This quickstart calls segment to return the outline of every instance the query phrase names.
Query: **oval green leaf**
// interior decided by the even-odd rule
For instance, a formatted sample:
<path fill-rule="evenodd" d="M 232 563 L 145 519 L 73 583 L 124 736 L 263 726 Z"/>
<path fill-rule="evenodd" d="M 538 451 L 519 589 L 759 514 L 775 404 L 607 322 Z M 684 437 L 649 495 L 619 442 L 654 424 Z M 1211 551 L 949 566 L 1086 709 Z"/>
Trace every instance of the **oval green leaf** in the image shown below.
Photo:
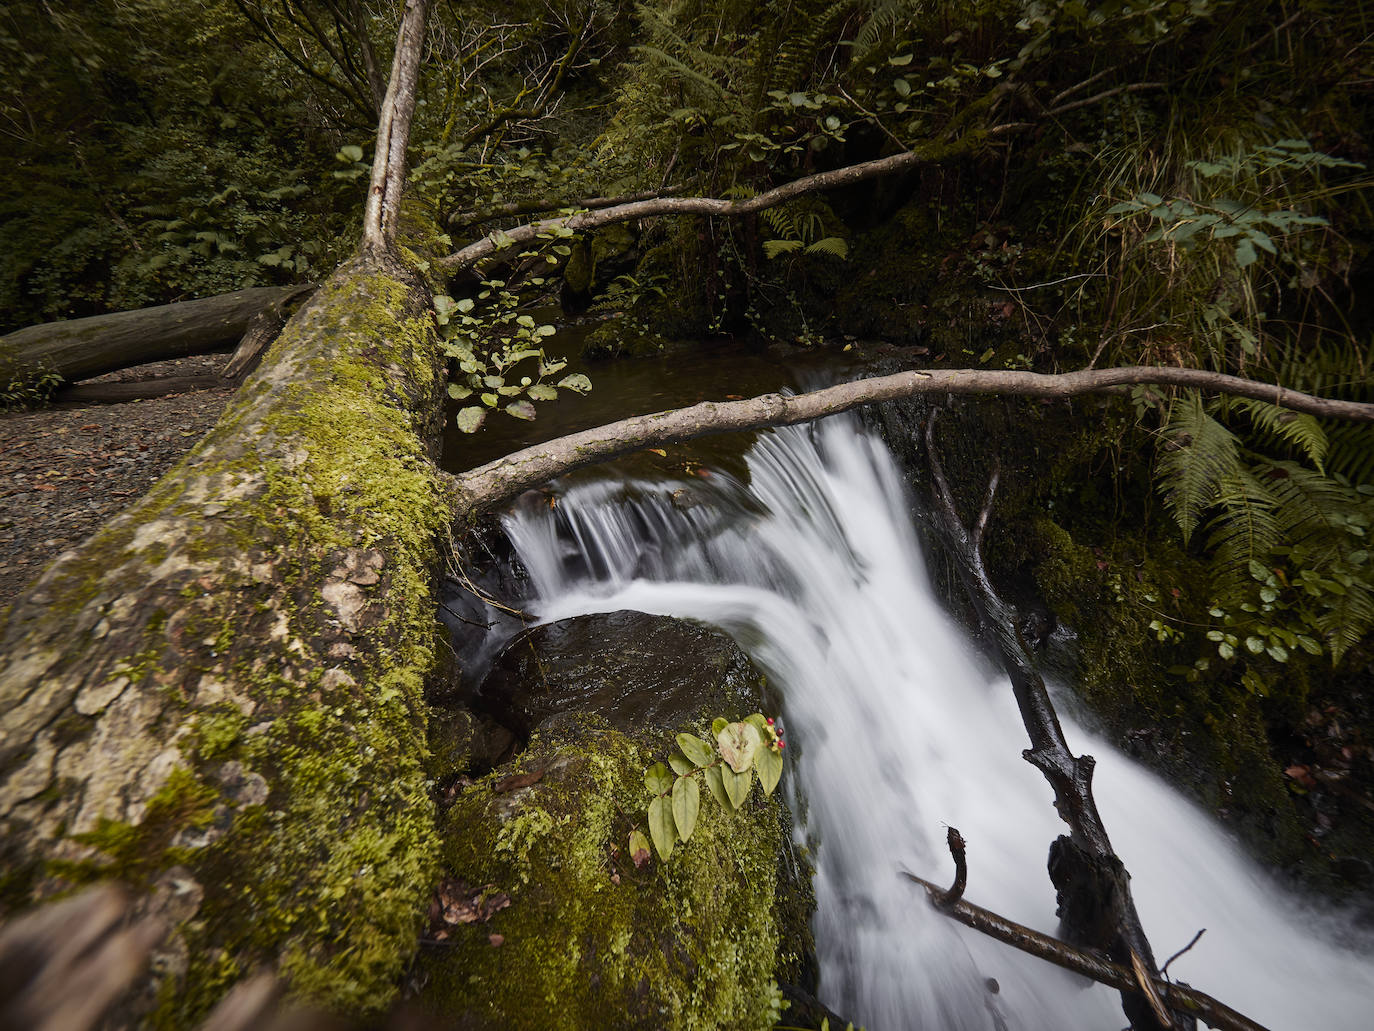
<path fill-rule="evenodd" d="M 667 861 L 671 855 L 675 842 L 676 834 L 673 815 L 666 799 L 662 797 L 655 797 L 648 806 L 648 820 L 650 835 L 656 850 L 663 861 Z"/>
<path fill-rule="evenodd" d="M 673 782 L 673 776 L 662 763 L 656 763 L 650 767 L 646 769 L 644 781 L 646 789 L 653 795 L 664 795 L 671 790 Z"/>
<path fill-rule="evenodd" d="M 699 811 L 699 787 L 694 777 L 684 776 L 677 780 L 672 791 L 672 812 L 678 836 L 684 842 L 689 840 L 694 829 Z"/>
<path fill-rule="evenodd" d="M 457 426 L 461 432 L 470 434 L 476 432 L 484 422 L 487 410 L 479 406 L 464 407 L 457 413 L 456 420 Z"/>
<path fill-rule="evenodd" d="M 725 791 L 722 774 L 722 767 L 715 765 L 704 768 L 704 774 L 707 786 L 713 796 L 722 807 L 730 807 L 731 803 Z"/>
<path fill-rule="evenodd" d="M 557 387 L 573 390 L 579 393 L 586 393 L 592 389 L 592 384 L 589 378 L 585 374 L 577 373 L 568 376 L 559 381 Z"/>
<path fill-rule="evenodd" d="M 505 409 L 508 414 L 516 418 L 527 421 L 531 421 L 535 419 L 537 414 L 533 404 L 527 400 L 520 400 L 508 404 Z"/>
<path fill-rule="evenodd" d="M 742 773 L 738 773 L 726 766 L 719 766 L 714 768 L 720 772 L 725 793 L 732 808 L 738 810 L 743 804 L 748 794 L 752 781 L 752 772 L 748 770 Z"/>
<path fill-rule="evenodd" d="M 707 767 L 715 760 L 715 754 L 706 742 L 690 733 L 681 733 L 676 736 L 676 741 L 683 754 L 698 767 Z"/>
<path fill-rule="evenodd" d="M 760 783 L 766 795 L 771 795 L 779 782 L 783 766 L 781 751 L 776 751 L 770 747 L 762 747 L 753 761 L 758 774 Z"/>
<path fill-rule="evenodd" d="M 688 760 L 685 756 L 679 753 L 673 753 L 669 759 L 669 763 L 673 770 L 680 776 L 685 776 L 694 771 L 695 767 Z"/>

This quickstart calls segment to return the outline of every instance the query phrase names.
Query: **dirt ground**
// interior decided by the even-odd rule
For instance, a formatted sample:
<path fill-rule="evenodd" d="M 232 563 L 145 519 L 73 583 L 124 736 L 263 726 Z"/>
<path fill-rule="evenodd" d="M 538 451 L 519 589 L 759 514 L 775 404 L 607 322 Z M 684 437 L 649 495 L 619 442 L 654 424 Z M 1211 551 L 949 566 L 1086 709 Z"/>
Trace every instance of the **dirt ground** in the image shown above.
<path fill-rule="evenodd" d="M 38 410 L 0 414 L 0 610 L 4 609 L 59 554 L 81 541 L 147 490 L 152 483 L 171 467 L 212 427 L 234 390 L 230 387 L 108 405 L 56 406 Z M 100 377 L 98 381 L 128 381 L 160 376 L 217 374 L 228 355 L 210 355 L 156 363 Z"/>

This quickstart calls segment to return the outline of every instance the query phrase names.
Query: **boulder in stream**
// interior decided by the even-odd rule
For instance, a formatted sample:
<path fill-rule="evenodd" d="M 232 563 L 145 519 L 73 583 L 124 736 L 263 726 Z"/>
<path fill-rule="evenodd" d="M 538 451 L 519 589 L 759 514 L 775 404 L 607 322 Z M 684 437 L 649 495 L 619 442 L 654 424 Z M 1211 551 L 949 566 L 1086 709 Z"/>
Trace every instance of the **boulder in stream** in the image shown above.
<path fill-rule="evenodd" d="M 421 1006 L 460 1028 L 771 1028 L 783 1004 L 779 983 L 804 984 L 811 962 L 809 878 L 801 874 L 792 851 L 789 813 L 779 791 L 766 798 L 757 783 L 739 812 L 720 807 L 704 789 L 693 835 L 663 862 L 657 853 L 631 855 L 630 834 L 646 828 L 645 768 L 668 758 L 673 734 L 686 729 L 707 738 L 713 716 L 737 719 L 763 708 L 763 678 L 727 636 L 701 624 L 633 612 L 574 618 L 530 631 L 511 642 L 480 692 L 498 717 L 529 743 L 515 758 L 458 791 L 441 816 L 444 877 L 435 898 L 417 975 Z"/>

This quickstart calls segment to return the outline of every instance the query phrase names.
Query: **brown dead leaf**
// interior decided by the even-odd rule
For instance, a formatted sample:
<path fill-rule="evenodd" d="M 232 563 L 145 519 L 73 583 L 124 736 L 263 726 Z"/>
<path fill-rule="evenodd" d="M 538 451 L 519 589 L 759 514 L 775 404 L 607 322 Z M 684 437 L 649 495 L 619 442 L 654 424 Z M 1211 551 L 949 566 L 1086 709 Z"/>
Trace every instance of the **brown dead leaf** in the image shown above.
<path fill-rule="evenodd" d="M 497 782 L 493 789 L 494 793 L 504 793 L 517 790 L 531 786 L 541 780 L 544 774 L 545 770 L 541 768 L 530 772 L 508 776 Z"/>
<path fill-rule="evenodd" d="M 1308 767 L 1304 765 L 1296 764 L 1285 769 L 1285 775 L 1294 780 L 1305 788 L 1311 789 L 1317 787 L 1317 782 L 1310 772 Z"/>
<path fill-rule="evenodd" d="M 490 885 L 475 888 L 461 879 L 449 878 L 441 882 L 431 903 L 430 912 L 431 926 L 440 929 L 445 925 L 454 926 L 489 921 L 493 915 L 511 904 L 511 898 L 507 893 L 497 891 Z"/>

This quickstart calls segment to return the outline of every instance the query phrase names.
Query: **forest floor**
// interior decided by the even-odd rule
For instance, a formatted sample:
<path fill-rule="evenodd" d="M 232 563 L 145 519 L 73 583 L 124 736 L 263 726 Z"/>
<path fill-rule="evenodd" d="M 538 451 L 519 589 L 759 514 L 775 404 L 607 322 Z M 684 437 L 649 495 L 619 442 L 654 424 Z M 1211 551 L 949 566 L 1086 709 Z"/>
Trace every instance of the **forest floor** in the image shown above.
<path fill-rule="evenodd" d="M 176 463 L 214 424 L 235 388 L 214 389 L 114 404 L 60 404 L 36 410 L 0 414 L 0 610 L 9 604 L 55 557 L 92 534 L 99 526 L 143 494 L 153 482 Z M 220 354 L 165 361 L 113 373 L 92 382 L 132 381 L 154 377 L 217 374 L 229 355 Z"/>

